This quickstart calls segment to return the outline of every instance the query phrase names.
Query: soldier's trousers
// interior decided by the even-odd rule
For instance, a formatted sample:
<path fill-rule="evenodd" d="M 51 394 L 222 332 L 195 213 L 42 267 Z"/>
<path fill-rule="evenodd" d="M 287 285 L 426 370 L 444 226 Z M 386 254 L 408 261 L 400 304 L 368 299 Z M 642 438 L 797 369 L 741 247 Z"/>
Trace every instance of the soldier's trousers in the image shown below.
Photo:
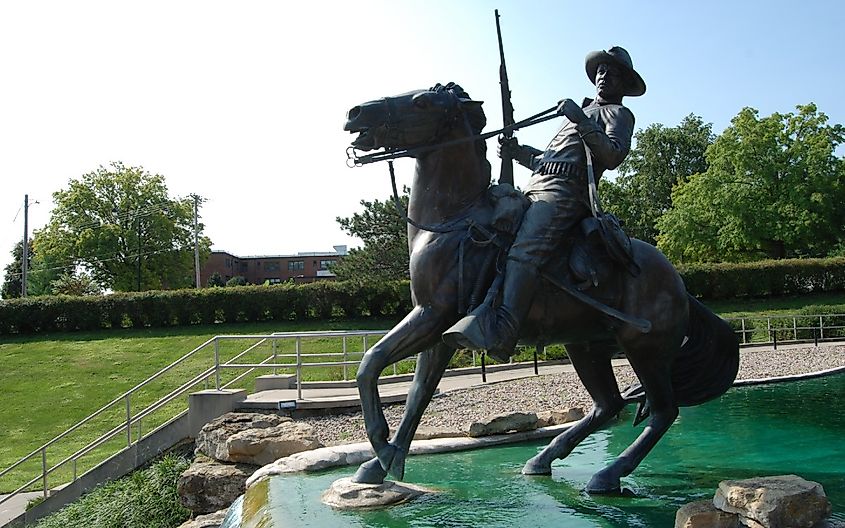
<path fill-rule="evenodd" d="M 531 189 L 527 195 L 531 203 L 524 216 L 520 227 L 508 254 L 508 258 L 530 266 L 540 271 L 558 248 L 567 232 L 591 214 L 589 207 L 576 181 L 571 181 L 554 189 L 543 190 Z"/>

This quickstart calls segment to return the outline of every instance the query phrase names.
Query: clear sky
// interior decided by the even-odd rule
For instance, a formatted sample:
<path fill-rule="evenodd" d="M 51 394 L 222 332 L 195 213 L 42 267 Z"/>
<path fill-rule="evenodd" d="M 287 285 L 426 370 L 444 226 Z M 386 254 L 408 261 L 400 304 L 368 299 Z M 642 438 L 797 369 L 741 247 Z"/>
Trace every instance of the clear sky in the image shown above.
<path fill-rule="evenodd" d="M 583 70 L 586 52 L 618 45 L 627 48 L 649 88 L 644 96 L 625 100 L 636 116 L 638 130 L 656 122 L 672 127 L 690 112 L 703 117 L 719 133 L 745 105 L 759 109 L 762 115 L 792 111 L 797 104 L 815 102 L 835 123 L 844 123 L 842 42 L 845 1 L 614 1 L 594 2 L 507 0 L 348 1 L 344 2 L 94 1 L 1 2 L 0 16 L 0 276 L 23 232 L 23 198 L 30 195 L 30 230 L 42 228 L 49 218 L 51 195 L 73 179 L 117 159 L 165 176 L 171 195 L 199 194 L 207 199 L 200 211 L 213 247 L 241 255 L 328 251 L 336 244 L 358 245 L 341 231 L 334 218 L 360 210 L 359 200 L 389 197 L 387 167 L 379 164 L 350 170 L 345 165 L 345 149 L 353 137 L 341 130 L 347 109 L 364 101 L 449 81 L 459 82 L 475 99 L 484 100 L 490 128 L 501 124 L 494 8 L 499 9 L 517 120 L 547 107 L 564 97 L 581 98 L 595 93 Z M 542 148 L 556 127 L 552 122 L 518 133 L 519 140 Z M 411 163 L 396 164 L 400 183 L 410 181 Z M 529 174 L 518 170 L 515 183 L 523 186 Z"/>

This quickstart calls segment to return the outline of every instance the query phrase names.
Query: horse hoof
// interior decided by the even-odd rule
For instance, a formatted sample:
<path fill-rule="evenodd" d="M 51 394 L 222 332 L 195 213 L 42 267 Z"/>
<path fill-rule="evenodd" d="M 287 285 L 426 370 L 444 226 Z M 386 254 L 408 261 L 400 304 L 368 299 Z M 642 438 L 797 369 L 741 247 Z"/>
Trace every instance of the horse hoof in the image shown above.
<path fill-rule="evenodd" d="M 622 495 L 620 480 L 618 477 L 609 476 L 598 473 L 593 476 L 586 486 L 586 490 L 589 494 L 598 495 Z"/>
<path fill-rule="evenodd" d="M 522 475 L 551 475 L 551 464 L 540 461 L 535 458 L 533 458 L 527 461 L 522 470 Z"/>
<path fill-rule="evenodd" d="M 394 455 L 391 465 L 388 471 L 389 474 L 399 481 L 402 481 L 404 477 L 405 465 L 405 453 L 401 449 L 397 448 L 397 450 Z"/>
<path fill-rule="evenodd" d="M 354 482 L 362 484 L 382 484 L 387 473 L 382 467 L 378 458 L 374 458 L 362 464 L 361 464 L 356 472 L 351 479 Z"/>
<path fill-rule="evenodd" d="M 382 468 L 387 472 L 391 472 L 391 468 L 394 464 L 397 458 L 403 458 L 403 451 L 397 446 L 388 442 L 388 444 L 377 450 L 376 454 Z M 404 469 L 404 461 L 400 464 Z"/>

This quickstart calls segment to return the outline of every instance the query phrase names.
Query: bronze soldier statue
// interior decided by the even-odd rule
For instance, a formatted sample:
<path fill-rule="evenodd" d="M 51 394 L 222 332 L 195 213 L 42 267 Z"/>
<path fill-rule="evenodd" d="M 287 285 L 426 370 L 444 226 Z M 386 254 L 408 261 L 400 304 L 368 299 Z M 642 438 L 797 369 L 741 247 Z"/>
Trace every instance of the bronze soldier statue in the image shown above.
<path fill-rule="evenodd" d="M 621 103 L 623 96 L 640 96 L 647 90 L 644 81 L 634 69 L 630 56 L 625 49 L 617 46 L 605 51 L 595 51 L 586 56 L 586 71 L 597 92 L 595 100 L 586 99 L 581 107 L 571 99 L 561 100 L 557 110 L 564 118 L 562 126 L 544 151 L 518 144 L 515 138 L 504 140 L 500 147 L 500 156 L 507 155 L 534 172 L 524 192 L 530 203 L 507 257 L 501 304 L 495 307 L 483 304 L 444 333 L 444 340 L 453 346 L 474 349 L 485 349 L 495 358 L 505 360 L 513 354 L 521 324 L 530 306 L 540 280 L 540 272 L 556 251 L 567 232 L 591 214 L 588 188 L 588 147 L 592 154 L 592 165 L 596 182 L 605 170 L 617 168 L 629 153 L 635 121 L 633 113 Z"/>

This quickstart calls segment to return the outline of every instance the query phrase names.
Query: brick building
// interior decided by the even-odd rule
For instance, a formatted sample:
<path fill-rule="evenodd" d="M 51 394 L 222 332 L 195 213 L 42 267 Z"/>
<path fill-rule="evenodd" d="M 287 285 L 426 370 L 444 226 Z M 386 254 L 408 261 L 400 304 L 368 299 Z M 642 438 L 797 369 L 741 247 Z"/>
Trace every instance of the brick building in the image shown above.
<path fill-rule="evenodd" d="M 224 251 L 213 251 L 201 269 L 201 285 L 207 286 L 209 278 L 216 272 L 226 281 L 234 277 L 243 276 L 248 284 L 276 284 L 292 279 L 296 282 L 310 282 L 323 279 L 332 279 L 336 276 L 329 270 L 330 266 L 347 254 L 347 246 L 334 246 L 334 252 L 302 252 L 292 255 L 236 256 Z"/>

